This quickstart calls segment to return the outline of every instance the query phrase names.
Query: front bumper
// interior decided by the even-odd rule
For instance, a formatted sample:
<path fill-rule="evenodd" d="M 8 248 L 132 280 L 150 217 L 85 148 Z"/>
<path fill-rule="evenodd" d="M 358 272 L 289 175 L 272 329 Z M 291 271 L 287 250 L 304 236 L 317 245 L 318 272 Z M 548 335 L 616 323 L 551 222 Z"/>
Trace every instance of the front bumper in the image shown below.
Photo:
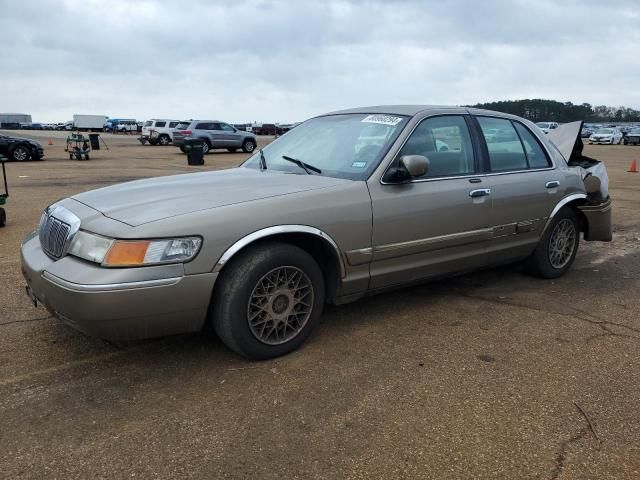
<path fill-rule="evenodd" d="M 603 139 L 595 139 L 589 138 L 589 142 L 591 143 L 602 144 L 610 144 L 612 143 L 612 139 L 611 138 Z"/>
<path fill-rule="evenodd" d="M 149 267 L 109 269 L 69 256 L 56 260 L 50 258 L 41 249 L 39 240 L 34 231 L 25 240 L 21 249 L 22 271 L 30 291 L 38 302 L 43 304 L 51 314 L 73 327 L 88 334 L 110 340 L 131 340 L 197 331 L 202 328 L 206 319 L 210 300 L 217 273 L 185 275 L 182 264 Z"/>

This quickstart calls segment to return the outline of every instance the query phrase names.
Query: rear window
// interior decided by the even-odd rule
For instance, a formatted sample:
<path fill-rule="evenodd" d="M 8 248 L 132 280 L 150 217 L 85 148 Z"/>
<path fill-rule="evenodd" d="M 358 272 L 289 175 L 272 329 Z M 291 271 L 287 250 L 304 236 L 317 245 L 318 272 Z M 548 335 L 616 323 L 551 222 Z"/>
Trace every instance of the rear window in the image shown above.
<path fill-rule="evenodd" d="M 181 122 L 177 124 L 176 129 L 184 130 L 188 128 L 190 124 L 190 122 Z"/>
<path fill-rule="evenodd" d="M 509 120 L 496 118 L 484 117 L 476 117 L 479 123 L 485 139 L 489 154 L 491 170 L 495 172 L 517 170 L 523 170 L 528 168 L 527 159 L 521 142 L 512 124 Z"/>

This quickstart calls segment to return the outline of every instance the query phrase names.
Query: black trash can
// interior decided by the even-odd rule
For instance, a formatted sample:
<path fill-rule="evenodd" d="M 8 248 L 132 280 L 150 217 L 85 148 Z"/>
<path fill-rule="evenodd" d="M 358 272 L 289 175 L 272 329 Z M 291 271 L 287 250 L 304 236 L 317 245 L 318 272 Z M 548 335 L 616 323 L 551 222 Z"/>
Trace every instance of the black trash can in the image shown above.
<path fill-rule="evenodd" d="M 187 156 L 188 165 L 204 165 L 204 141 L 200 139 L 192 138 L 186 138 L 184 143 L 185 149 Z"/>
<path fill-rule="evenodd" d="M 93 150 L 100 150 L 99 138 L 99 134 L 97 133 L 89 133 L 90 142 L 92 151 Z"/>

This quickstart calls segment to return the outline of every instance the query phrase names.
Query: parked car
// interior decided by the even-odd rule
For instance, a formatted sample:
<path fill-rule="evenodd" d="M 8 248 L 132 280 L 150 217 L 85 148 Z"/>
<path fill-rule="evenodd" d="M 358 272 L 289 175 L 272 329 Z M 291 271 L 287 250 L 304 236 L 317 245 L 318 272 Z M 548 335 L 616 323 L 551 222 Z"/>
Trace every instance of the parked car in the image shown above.
<path fill-rule="evenodd" d="M 634 129 L 630 129 L 626 136 L 624 138 L 624 144 L 627 145 L 629 144 L 634 145 L 639 145 L 640 143 L 640 128 L 632 128 Z"/>
<path fill-rule="evenodd" d="M 152 119 L 147 121 L 143 124 L 141 137 L 152 145 L 167 145 L 173 141 L 173 133 L 178 125 L 185 123 L 177 120 L 159 119 Z"/>
<path fill-rule="evenodd" d="M 572 142 L 558 142 L 557 146 L 531 122 L 509 114 L 457 107 L 391 106 L 344 110 L 310 119 L 255 153 L 238 168 L 140 180 L 81 193 L 48 206 L 37 230 L 28 235 L 22 245 L 22 266 L 30 298 L 73 327 L 104 338 L 119 340 L 197 331 L 209 323 L 229 348 L 250 359 L 263 359 L 285 354 L 299 347 L 317 326 L 325 302 L 342 304 L 385 289 L 484 267 L 524 260 L 530 272 L 549 279 L 564 275 L 575 259 L 582 232 L 588 241 L 611 241 L 611 203 L 607 194 L 604 164 L 580 156 L 577 121 Z M 522 141 L 486 142 L 485 130 L 511 131 Z M 447 137 L 449 151 L 437 151 L 434 138 Z M 601 180 L 587 171 L 594 162 L 603 173 Z"/>
<path fill-rule="evenodd" d="M 622 134 L 619 129 L 613 128 L 600 128 L 590 136 L 588 140 L 590 144 L 620 144 L 623 138 Z"/>
<path fill-rule="evenodd" d="M 40 143 L 30 139 L 12 136 L 0 135 L 0 154 L 11 160 L 17 161 L 36 160 L 41 160 L 44 156 L 44 151 L 43 147 Z"/>
<path fill-rule="evenodd" d="M 554 122 L 537 122 L 536 125 L 546 134 L 550 133 L 548 132 L 555 129 L 558 128 L 558 123 Z"/>
<path fill-rule="evenodd" d="M 254 151 L 257 145 L 256 134 L 239 130 L 231 125 L 227 123 L 215 120 L 196 120 L 191 122 L 186 129 L 175 129 L 173 136 L 173 144 L 185 152 L 184 142 L 185 138 L 196 138 L 204 141 L 204 152 L 205 154 L 214 149 L 226 149 L 231 152 L 241 149 L 246 153 L 250 153 Z"/>

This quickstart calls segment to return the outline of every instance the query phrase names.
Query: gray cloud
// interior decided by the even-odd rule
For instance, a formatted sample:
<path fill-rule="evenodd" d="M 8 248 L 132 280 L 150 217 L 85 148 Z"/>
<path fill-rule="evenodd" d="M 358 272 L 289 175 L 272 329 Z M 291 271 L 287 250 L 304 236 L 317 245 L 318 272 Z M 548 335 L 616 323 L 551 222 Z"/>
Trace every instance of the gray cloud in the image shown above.
<path fill-rule="evenodd" d="M 230 2 L 188 1 L 63 1 L 20 2 L 0 0 L 0 57 L 3 73 L 0 82 L 0 110 L 32 113 L 35 121 L 64 121 L 74 113 L 98 113 L 142 119 L 155 116 L 186 118 L 218 117 L 233 121 L 293 121 L 334 109 L 367 104 L 394 103 L 460 104 L 511 98 L 540 97 L 598 104 L 640 106 L 640 92 L 635 85 L 640 69 L 636 59 L 640 46 L 639 9 L 636 1 L 461 1 L 449 0 L 427 1 L 238 1 Z"/>

